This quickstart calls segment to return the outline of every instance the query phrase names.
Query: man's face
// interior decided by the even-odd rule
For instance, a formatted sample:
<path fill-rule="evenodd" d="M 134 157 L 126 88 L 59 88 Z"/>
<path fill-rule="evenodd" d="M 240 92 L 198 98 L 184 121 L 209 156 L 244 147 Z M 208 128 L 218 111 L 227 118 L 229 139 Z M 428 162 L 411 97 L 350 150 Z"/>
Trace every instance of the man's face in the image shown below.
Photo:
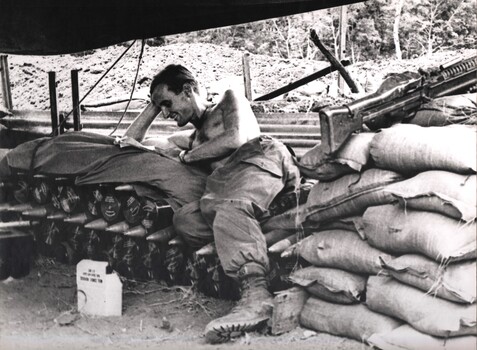
<path fill-rule="evenodd" d="M 194 111 L 190 96 L 188 96 L 184 90 L 178 94 L 169 90 L 168 86 L 164 84 L 159 84 L 154 90 L 151 99 L 155 106 L 160 107 L 164 118 L 176 120 L 178 126 L 181 127 L 187 124 L 193 116 Z"/>

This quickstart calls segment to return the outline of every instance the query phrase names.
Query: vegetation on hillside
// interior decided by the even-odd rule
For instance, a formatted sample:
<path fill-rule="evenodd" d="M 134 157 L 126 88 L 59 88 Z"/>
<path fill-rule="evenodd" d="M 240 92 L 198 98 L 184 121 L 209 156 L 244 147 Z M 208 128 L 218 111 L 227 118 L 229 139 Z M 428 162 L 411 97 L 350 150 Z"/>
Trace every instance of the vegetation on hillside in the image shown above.
<path fill-rule="evenodd" d="M 408 59 L 426 55 L 430 56 L 437 51 L 475 48 L 477 33 L 477 2 L 473 0 L 371 0 L 347 6 L 347 39 L 346 56 L 356 62 L 388 57 Z M 302 14 L 233 26 L 194 32 L 184 35 L 171 36 L 149 40 L 152 45 L 170 44 L 181 42 L 203 42 L 224 45 L 258 54 L 265 54 L 285 58 L 300 58 L 321 60 L 325 59 L 309 39 L 309 29 L 315 29 L 323 43 L 337 54 L 338 50 L 339 22 L 339 7 Z"/>

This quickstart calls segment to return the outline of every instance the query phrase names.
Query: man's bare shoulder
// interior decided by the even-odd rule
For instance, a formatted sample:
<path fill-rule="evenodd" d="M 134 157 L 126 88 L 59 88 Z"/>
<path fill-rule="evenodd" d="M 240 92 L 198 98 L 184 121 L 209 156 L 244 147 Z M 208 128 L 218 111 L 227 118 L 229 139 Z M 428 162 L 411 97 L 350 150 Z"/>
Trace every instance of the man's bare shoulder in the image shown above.
<path fill-rule="evenodd" d="M 251 108 L 250 103 L 245 97 L 245 95 L 233 89 L 230 89 L 225 91 L 221 98 L 217 103 L 217 108 L 222 110 L 225 116 L 226 115 L 237 112 L 243 117 L 247 116 L 254 117 L 254 114 Z"/>
<path fill-rule="evenodd" d="M 218 106 L 226 108 L 228 107 L 230 108 L 234 108 L 240 106 L 249 106 L 249 102 L 245 97 L 245 96 L 237 91 L 232 89 L 227 89 L 223 94 L 220 99 L 217 103 Z"/>

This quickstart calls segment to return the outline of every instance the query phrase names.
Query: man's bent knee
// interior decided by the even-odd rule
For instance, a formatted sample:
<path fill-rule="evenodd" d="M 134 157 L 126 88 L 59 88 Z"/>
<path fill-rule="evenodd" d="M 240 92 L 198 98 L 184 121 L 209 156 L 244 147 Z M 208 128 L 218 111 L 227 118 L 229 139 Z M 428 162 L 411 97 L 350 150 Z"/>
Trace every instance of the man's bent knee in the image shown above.
<path fill-rule="evenodd" d="M 212 231 L 203 218 L 201 214 L 198 201 L 196 201 L 185 205 L 175 212 L 173 218 L 173 224 L 177 234 L 183 238 L 190 247 L 194 248 L 200 248 L 204 245 L 213 241 L 213 235 Z"/>

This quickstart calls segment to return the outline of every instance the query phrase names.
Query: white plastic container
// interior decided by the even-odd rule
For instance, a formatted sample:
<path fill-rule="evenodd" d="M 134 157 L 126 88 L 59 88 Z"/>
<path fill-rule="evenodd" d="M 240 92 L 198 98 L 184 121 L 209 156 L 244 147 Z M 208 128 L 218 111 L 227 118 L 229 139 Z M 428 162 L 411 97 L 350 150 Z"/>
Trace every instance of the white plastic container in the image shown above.
<path fill-rule="evenodd" d="M 122 283 L 118 275 L 108 266 L 108 262 L 96 261 L 84 259 L 77 264 L 77 271 L 76 275 L 78 302 L 78 311 L 85 314 L 103 316 L 121 316 L 122 312 Z"/>

